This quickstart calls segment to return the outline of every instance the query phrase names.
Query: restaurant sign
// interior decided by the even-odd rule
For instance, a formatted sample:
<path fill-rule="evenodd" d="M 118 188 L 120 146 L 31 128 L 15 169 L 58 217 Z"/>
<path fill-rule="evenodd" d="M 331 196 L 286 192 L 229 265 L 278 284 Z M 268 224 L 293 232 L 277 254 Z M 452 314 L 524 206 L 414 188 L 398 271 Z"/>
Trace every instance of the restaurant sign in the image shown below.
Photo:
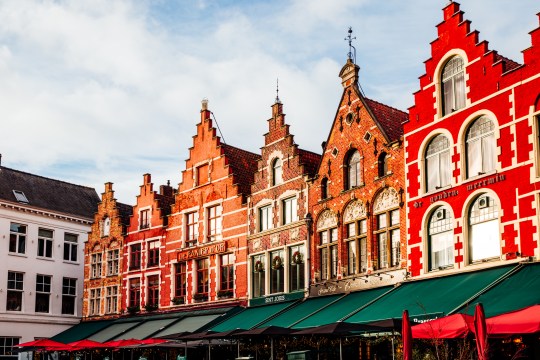
<path fill-rule="evenodd" d="M 270 305 L 271 304 L 289 301 L 303 298 L 305 293 L 302 291 L 297 291 L 297 292 L 281 294 L 277 295 L 272 295 L 264 297 L 252 299 L 250 301 L 250 306 Z"/>
<path fill-rule="evenodd" d="M 196 258 L 206 257 L 208 256 L 225 252 L 227 249 L 226 242 L 220 242 L 222 243 L 213 244 L 201 247 L 190 248 L 182 251 L 177 254 L 177 261 L 184 261 Z"/>

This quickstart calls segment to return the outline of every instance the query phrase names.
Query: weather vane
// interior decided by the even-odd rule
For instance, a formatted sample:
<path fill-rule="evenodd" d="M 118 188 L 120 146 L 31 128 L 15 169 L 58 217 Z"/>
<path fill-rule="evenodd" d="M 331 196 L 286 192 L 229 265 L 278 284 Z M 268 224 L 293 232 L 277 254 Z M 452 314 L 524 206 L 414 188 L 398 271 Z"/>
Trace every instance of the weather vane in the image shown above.
<path fill-rule="evenodd" d="M 276 96 L 275 103 L 280 103 L 279 94 L 279 78 L 277 78 L 276 81 Z"/>
<path fill-rule="evenodd" d="M 348 31 L 348 35 L 344 40 L 348 41 L 349 46 L 348 59 L 354 60 L 353 61 L 355 64 L 356 62 L 356 50 L 354 46 L 352 44 L 352 40 L 355 40 L 356 38 L 357 37 L 352 37 L 352 31 L 353 33 L 352 27 L 349 27 Z"/>

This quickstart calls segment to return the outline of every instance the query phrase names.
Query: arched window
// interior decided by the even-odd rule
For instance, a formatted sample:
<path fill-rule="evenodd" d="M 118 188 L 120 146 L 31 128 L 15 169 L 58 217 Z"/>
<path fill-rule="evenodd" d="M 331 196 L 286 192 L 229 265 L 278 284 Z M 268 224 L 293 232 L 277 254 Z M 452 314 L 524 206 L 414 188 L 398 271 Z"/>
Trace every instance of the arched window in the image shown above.
<path fill-rule="evenodd" d="M 469 259 L 471 263 L 493 258 L 499 257 L 501 253 L 500 244 L 500 235 L 498 210 L 499 206 L 497 200 L 490 196 L 483 194 L 476 198 L 470 207 L 468 220 L 469 226 L 468 240 L 469 244 Z"/>
<path fill-rule="evenodd" d="M 367 211 L 365 206 L 362 201 L 355 200 L 348 205 L 344 212 L 343 220 L 345 225 L 347 250 L 348 270 L 348 275 L 353 275 L 359 273 L 363 273 L 368 270 L 367 243 L 367 221 Z"/>
<path fill-rule="evenodd" d="M 375 234 L 378 250 L 378 268 L 382 269 L 399 266 L 401 259 L 400 224 L 399 196 L 396 190 L 392 188 L 386 188 L 378 195 L 374 201 L 373 210 L 376 221 Z"/>
<path fill-rule="evenodd" d="M 451 177 L 450 145 L 447 137 L 439 134 L 431 140 L 426 150 L 425 157 L 425 169 L 426 187 L 427 191 L 431 191 L 450 185 Z"/>
<path fill-rule="evenodd" d="M 347 189 L 351 189 L 358 186 L 362 183 L 361 175 L 360 160 L 360 156 L 359 152 L 355 150 L 347 156 L 346 171 L 346 175 L 347 177 L 345 183 Z"/>
<path fill-rule="evenodd" d="M 454 262 L 454 257 L 453 220 L 451 212 L 445 206 L 440 206 L 433 211 L 429 219 L 428 229 L 429 243 L 429 271 L 445 268 L 451 266 Z"/>
<path fill-rule="evenodd" d="M 495 169 L 495 157 L 496 145 L 493 121 L 486 116 L 482 116 L 474 121 L 467 131 L 466 138 L 467 170 L 467 177 L 472 177 L 484 174 Z"/>
<path fill-rule="evenodd" d="M 109 217 L 105 217 L 103 221 L 103 236 L 109 236 L 110 232 L 111 221 Z"/>
<path fill-rule="evenodd" d="M 321 180 L 321 200 L 328 198 L 328 177 L 327 179 L 326 177 Z"/>
<path fill-rule="evenodd" d="M 273 160 L 272 165 L 272 178 L 271 180 L 272 186 L 278 185 L 278 184 L 282 183 L 282 164 L 281 159 L 277 158 Z"/>
<path fill-rule="evenodd" d="M 387 162 L 388 158 L 388 154 L 385 152 L 381 152 L 381 153 L 378 158 L 378 178 L 386 176 L 388 171 L 388 166 Z"/>
<path fill-rule="evenodd" d="M 464 63 L 462 58 L 455 56 L 450 59 L 446 64 L 443 69 L 441 77 L 441 82 L 442 90 L 441 88 L 443 107 L 443 116 L 465 107 L 465 91 L 464 68 Z"/>
<path fill-rule="evenodd" d="M 329 210 L 325 210 L 320 216 L 317 222 L 317 227 L 316 225 L 318 241 L 317 247 L 319 251 L 320 261 L 320 271 L 317 279 L 322 281 L 336 278 L 338 274 L 338 219 L 336 214 Z"/>

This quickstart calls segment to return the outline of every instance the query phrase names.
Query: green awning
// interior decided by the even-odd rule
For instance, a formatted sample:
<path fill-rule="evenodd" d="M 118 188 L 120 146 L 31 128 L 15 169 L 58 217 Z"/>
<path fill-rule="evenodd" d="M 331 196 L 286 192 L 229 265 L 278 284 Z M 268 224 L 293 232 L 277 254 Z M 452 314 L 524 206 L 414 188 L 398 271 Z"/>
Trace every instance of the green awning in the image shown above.
<path fill-rule="evenodd" d="M 346 322 L 362 323 L 393 318 L 401 318 L 403 310 L 407 309 L 413 322 L 419 319 L 427 319 L 437 316 L 446 315 L 456 310 L 492 283 L 513 269 L 516 265 L 513 265 L 435 278 L 406 282 L 395 288 L 389 293 L 345 320 Z"/>
<path fill-rule="evenodd" d="M 100 331 L 110 325 L 115 320 L 102 320 L 98 321 L 90 321 L 82 322 L 58 334 L 51 338 L 52 340 L 57 341 L 64 343 L 68 343 L 81 340 L 86 338 Z"/>
<path fill-rule="evenodd" d="M 297 302 L 286 302 L 269 305 L 265 305 L 256 307 L 248 308 L 234 316 L 218 324 L 209 330 L 220 332 L 237 329 L 252 329 L 267 319 L 279 313 L 283 310 L 296 303 Z"/>
<path fill-rule="evenodd" d="M 186 317 L 181 320 L 158 332 L 152 335 L 152 337 L 161 337 L 165 336 L 179 333 L 184 332 L 196 332 L 203 328 L 207 324 L 214 320 L 223 315 L 224 314 L 213 314 L 215 315 L 192 316 Z"/>
<path fill-rule="evenodd" d="M 141 322 L 135 327 L 130 329 L 115 337 L 113 340 L 132 339 L 144 339 L 157 332 L 163 329 L 170 324 L 178 320 L 177 318 L 171 318 L 169 319 L 153 320 L 149 320 Z"/>
<path fill-rule="evenodd" d="M 297 305 L 291 307 L 277 316 L 259 325 L 258 328 L 269 326 L 291 327 L 291 326 L 323 308 L 343 296 L 343 294 L 337 295 L 311 298 L 308 298 Z"/>
<path fill-rule="evenodd" d="M 111 340 L 115 338 L 120 335 L 126 331 L 139 325 L 141 321 L 132 321 L 130 322 L 124 322 L 111 324 L 111 325 L 97 333 L 93 334 L 94 335 L 88 337 L 87 339 L 99 342 L 103 342 Z"/>
<path fill-rule="evenodd" d="M 292 328 L 297 329 L 324 325 L 336 322 L 342 319 L 353 312 L 369 303 L 392 289 L 392 287 L 387 286 L 384 287 L 360 291 L 351 293 L 341 298 L 330 305 L 313 314 L 304 320 L 293 325 Z"/>
<path fill-rule="evenodd" d="M 482 303 L 487 317 L 495 316 L 504 313 L 521 309 L 533 305 L 540 304 L 540 263 L 521 264 L 518 269 L 509 276 L 482 294 L 473 301 L 471 305 L 462 308 L 460 312 L 474 314 L 474 304 L 478 303 Z"/>

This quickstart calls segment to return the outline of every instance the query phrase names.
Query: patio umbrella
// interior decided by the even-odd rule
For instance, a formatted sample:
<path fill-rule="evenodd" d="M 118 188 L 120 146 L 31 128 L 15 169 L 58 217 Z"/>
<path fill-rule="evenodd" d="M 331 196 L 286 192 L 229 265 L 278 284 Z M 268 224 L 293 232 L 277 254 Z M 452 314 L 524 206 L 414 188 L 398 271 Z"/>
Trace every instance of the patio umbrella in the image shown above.
<path fill-rule="evenodd" d="M 107 346 L 105 347 L 110 347 L 117 348 L 126 347 L 140 344 L 140 340 L 135 339 L 130 339 L 112 340 L 104 343 L 102 344 Z"/>
<path fill-rule="evenodd" d="M 40 339 L 32 341 L 23 343 L 16 345 L 16 347 L 26 348 L 43 349 L 48 348 L 53 349 L 58 348 L 62 348 L 66 346 L 66 344 L 52 340 L 48 339 Z"/>
<path fill-rule="evenodd" d="M 486 319 L 486 326 L 489 334 L 499 335 L 502 334 L 527 334 L 540 332 L 540 305 L 534 305 L 520 310 L 507 313 L 496 316 Z"/>
<path fill-rule="evenodd" d="M 109 347 L 108 346 L 102 343 L 95 341 L 87 339 L 83 339 L 83 340 L 76 341 L 66 344 L 66 345 L 65 349 L 61 349 L 63 350 L 72 351 L 90 349 L 103 348 Z"/>
<path fill-rule="evenodd" d="M 151 345 L 164 343 L 169 341 L 166 339 L 154 338 L 150 338 L 148 339 L 144 339 L 139 341 L 139 344 L 144 345 Z"/>
<path fill-rule="evenodd" d="M 391 318 L 389 319 L 374 321 L 366 323 L 366 325 L 370 325 L 379 328 L 383 331 L 401 331 L 402 329 L 402 319 L 400 318 Z"/>
<path fill-rule="evenodd" d="M 205 331 L 193 333 L 187 333 L 187 334 L 176 337 L 175 339 L 186 340 L 199 340 L 204 338 L 206 336 L 215 333 L 214 331 L 207 330 Z"/>
<path fill-rule="evenodd" d="M 474 316 L 474 325 L 476 337 L 476 344 L 478 355 L 478 360 L 488 360 L 487 347 L 487 332 L 485 315 L 483 307 L 481 303 L 478 303 L 476 306 Z"/>
<path fill-rule="evenodd" d="M 405 310 L 403 311 L 402 328 L 403 353 L 403 360 L 413 360 L 412 353 L 412 337 L 411 326 L 409 318 L 408 312 L 409 311 Z"/>
<path fill-rule="evenodd" d="M 463 338 L 474 332 L 473 316 L 465 314 L 454 314 L 443 317 L 412 326 L 411 330 L 412 332 L 412 337 L 416 339 L 444 339 Z"/>
<path fill-rule="evenodd" d="M 265 336 L 269 336 L 271 344 L 271 360 L 275 359 L 274 358 L 273 336 L 287 335 L 295 332 L 296 331 L 289 328 L 274 326 L 268 326 L 266 327 L 253 329 L 236 333 L 234 336 L 242 337 Z"/>

